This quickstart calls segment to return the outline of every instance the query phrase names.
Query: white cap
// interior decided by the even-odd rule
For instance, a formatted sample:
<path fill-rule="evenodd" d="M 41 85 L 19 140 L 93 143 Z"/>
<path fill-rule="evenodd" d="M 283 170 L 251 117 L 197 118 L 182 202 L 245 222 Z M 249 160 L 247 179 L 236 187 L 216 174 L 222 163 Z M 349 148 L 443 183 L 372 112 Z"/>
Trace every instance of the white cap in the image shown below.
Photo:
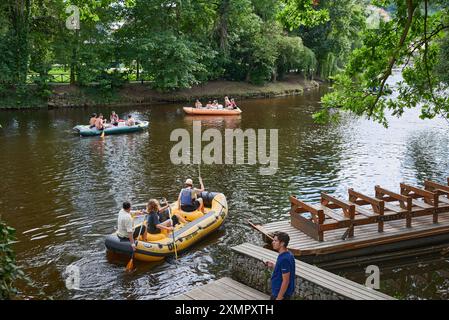
<path fill-rule="evenodd" d="M 193 183 L 192 179 L 187 179 L 185 183 L 187 185 L 191 185 L 192 187 Z"/>

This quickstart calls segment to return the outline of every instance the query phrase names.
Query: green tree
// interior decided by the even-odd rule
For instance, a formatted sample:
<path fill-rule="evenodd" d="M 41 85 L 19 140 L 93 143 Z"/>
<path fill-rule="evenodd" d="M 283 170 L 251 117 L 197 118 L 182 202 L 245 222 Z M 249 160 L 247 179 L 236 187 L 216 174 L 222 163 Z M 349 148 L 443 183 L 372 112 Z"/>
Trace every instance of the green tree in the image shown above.
<path fill-rule="evenodd" d="M 287 72 L 296 69 L 302 71 L 306 75 L 310 75 L 316 68 L 316 61 L 315 54 L 308 48 L 304 46 L 301 38 L 294 36 L 286 36 L 282 35 L 278 37 L 277 42 L 278 55 L 276 63 L 276 77 L 272 80 L 276 80 L 278 76 L 281 80 Z"/>
<path fill-rule="evenodd" d="M 318 121 L 329 119 L 329 110 L 345 110 L 353 112 L 358 115 L 365 115 L 387 126 L 386 113 L 388 109 L 394 115 L 401 116 L 405 109 L 421 106 L 421 118 L 432 118 L 438 115 L 448 118 L 449 110 L 449 97 L 443 93 L 448 87 L 440 73 L 436 72 L 438 63 L 444 48 L 439 40 L 443 37 L 449 28 L 448 13 L 449 2 L 445 1 L 434 1 L 433 5 L 439 9 L 430 14 L 429 0 L 409 0 L 405 1 L 390 0 L 377 2 L 385 6 L 395 5 L 397 10 L 392 20 L 381 22 L 379 29 L 367 29 L 362 36 L 362 46 L 353 51 L 344 72 L 335 78 L 334 91 L 322 98 L 324 109 L 315 116 Z M 399 95 L 393 99 L 390 95 L 391 91 L 387 84 L 394 68 L 402 67 L 404 80 L 399 84 L 398 91 Z"/>
<path fill-rule="evenodd" d="M 15 240 L 15 229 L 7 226 L 4 222 L 0 220 L 0 300 L 11 299 L 17 297 L 18 293 L 16 286 L 16 282 L 20 280 L 30 283 L 30 281 L 21 269 L 16 265 L 15 254 L 12 248 L 12 244 Z"/>
<path fill-rule="evenodd" d="M 329 12 L 325 9 L 318 8 L 319 1 L 311 0 L 281 0 L 282 5 L 282 9 L 278 14 L 278 19 L 286 26 L 292 30 L 298 28 L 302 26 L 307 26 L 311 27 L 319 25 L 329 20 Z"/>
<path fill-rule="evenodd" d="M 316 26 L 304 26 L 299 29 L 298 33 L 303 40 L 305 46 L 311 49 L 315 53 L 318 63 L 317 73 L 323 79 L 328 79 L 342 70 L 347 62 L 350 53 L 359 45 L 360 33 L 364 28 L 366 19 L 365 12 L 366 7 L 362 6 L 359 1 L 353 0 L 340 0 L 336 6 L 335 1 L 327 0 L 321 0 L 318 8 L 328 11 L 330 19 Z"/>

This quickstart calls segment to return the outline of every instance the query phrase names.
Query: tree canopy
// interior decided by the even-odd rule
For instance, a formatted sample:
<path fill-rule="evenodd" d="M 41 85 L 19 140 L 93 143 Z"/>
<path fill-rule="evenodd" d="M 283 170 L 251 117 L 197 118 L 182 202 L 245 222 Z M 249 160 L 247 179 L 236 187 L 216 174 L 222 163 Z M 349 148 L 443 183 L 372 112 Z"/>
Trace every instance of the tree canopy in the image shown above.
<path fill-rule="evenodd" d="M 308 75 L 317 69 L 314 50 L 305 46 L 298 28 L 304 27 L 315 28 L 329 20 L 329 8 L 310 0 L 121 0 L 8 0 L 0 5 L 0 52 L 4 58 L 0 63 L 0 95 L 11 88 L 19 92 L 26 89 L 31 80 L 44 96 L 49 93 L 50 74 L 55 65 L 70 71 L 70 82 L 81 86 L 93 83 L 113 87 L 128 79 L 129 73 L 137 73 L 137 77 L 152 81 L 152 87 L 165 91 L 188 88 L 196 84 L 216 79 L 246 81 L 258 84 L 279 79 L 291 70 Z M 73 12 L 66 13 L 66 9 L 73 4 L 79 8 L 80 30 L 67 30 L 66 19 L 73 19 Z M 30 80 L 30 73 L 36 75 Z"/>
<path fill-rule="evenodd" d="M 398 116 L 402 115 L 405 109 L 419 106 L 421 110 L 421 118 L 433 118 L 438 115 L 449 119 L 449 99 L 447 93 L 448 87 L 447 66 L 449 17 L 448 13 L 449 5 L 448 1 L 409 0 L 405 1 L 393 0 L 375 1 L 378 5 L 394 8 L 393 17 L 387 21 L 381 20 L 378 28 L 368 28 L 361 33 L 361 45 L 353 50 L 344 71 L 335 76 L 334 90 L 322 98 L 325 107 L 321 112 L 315 115 L 317 120 L 324 121 L 335 115 L 335 110 L 351 111 L 358 115 L 365 115 L 387 126 L 387 112 Z M 388 86 L 388 80 L 395 68 L 401 68 L 403 79 L 397 87 L 398 96 L 392 96 L 392 90 Z"/>
<path fill-rule="evenodd" d="M 305 75 L 333 81 L 333 91 L 323 97 L 323 110 L 315 115 L 317 121 L 327 121 L 337 110 L 348 111 L 367 116 L 386 125 L 386 114 L 389 110 L 396 115 L 401 115 L 406 108 L 421 106 L 422 118 L 448 117 L 449 103 L 446 92 L 449 80 L 447 69 L 449 51 L 448 20 L 448 2 L 443 0 L 430 1 L 426 0 L 343 0 L 338 2 L 327 0 L 9 0 L 0 3 L 0 97 L 9 95 L 11 90 L 17 94 L 19 102 L 32 88 L 44 99 L 52 92 L 48 84 L 55 69 L 60 69 L 70 73 L 70 83 L 82 86 L 96 84 L 110 90 L 131 79 L 149 79 L 153 88 L 163 91 L 177 90 L 216 79 L 243 81 L 259 84 L 280 79 L 292 71 Z M 401 68 L 404 80 L 398 86 L 399 96 L 392 99 L 388 81 L 393 69 Z M 67 30 L 65 21 L 74 17 L 65 10 L 71 5 L 78 6 L 80 15 L 80 30 Z M 372 12 L 380 12 L 382 17 L 375 20 Z"/>

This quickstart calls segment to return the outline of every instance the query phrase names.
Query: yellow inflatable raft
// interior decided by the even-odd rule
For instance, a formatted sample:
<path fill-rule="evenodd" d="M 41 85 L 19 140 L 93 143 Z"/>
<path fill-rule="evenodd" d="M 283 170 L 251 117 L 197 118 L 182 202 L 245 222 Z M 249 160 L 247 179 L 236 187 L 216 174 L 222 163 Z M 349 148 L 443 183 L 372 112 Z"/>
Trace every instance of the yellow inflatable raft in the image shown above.
<path fill-rule="evenodd" d="M 184 212 L 178 209 L 177 203 L 171 204 L 172 214 L 178 213 L 190 222 L 186 224 L 178 224 L 174 231 L 174 240 L 172 233 L 168 234 L 161 233 L 156 235 L 148 234 L 147 241 L 142 241 L 141 236 L 137 242 L 134 256 L 137 260 L 152 262 L 163 260 L 167 256 L 175 254 L 175 247 L 178 254 L 191 246 L 220 227 L 226 218 L 228 213 L 228 208 L 226 198 L 222 193 L 204 192 L 199 196 L 203 199 L 205 210 L 204 215 L 201 211 L 197 211 L 190 213 Z M 129 241 L 121 239 L 114 233 L 106 237 L 105 244 L 108 250 L 119 253 L 131 255 L 132 251 Z M 134 229 L 140 229 L 142 223 L 142 218 L 136 218 Z"/>

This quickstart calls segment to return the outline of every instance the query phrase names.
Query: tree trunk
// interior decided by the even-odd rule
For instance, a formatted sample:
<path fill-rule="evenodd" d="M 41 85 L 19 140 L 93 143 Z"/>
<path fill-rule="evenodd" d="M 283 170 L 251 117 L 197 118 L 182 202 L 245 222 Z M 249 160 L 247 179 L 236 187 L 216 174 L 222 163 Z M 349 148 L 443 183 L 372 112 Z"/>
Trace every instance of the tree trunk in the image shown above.
<path fill-rule="evenodd" d="M 223 0 L 220 6 L 219 11 L 219 19 L 217 27 L 217 30 L 219 38 L 219 43 L 221 51 L 226 54 L 228 53 L 228 16 L 229 4 L 229 0 Z"/>
<path fill-rule="evenodd" d="M 276 70 L 273 70 L 272 73 L 272 82 L 277 82 L 278 76 L 278 74 Z"/>
<path fill-rule="evenodd" d="M 29 45 L 28 41 L 29 27 L 31 0 L 16 0 L 15 2 L 11 3 L 9 8 L 10 12 L 10 20 L 14 34 L 14 38 L 12 42 L 12 49 L 14 53 L 14 61 L 13 80 L 16 85 L 26 84 L 28 71 L 29 55 Z"/>
<path fill-rule="evenodd" d="M 75 46 L 73 47 L 70 68 L 70 84 L 76 84 L 77 82 L 77 78 L 79 78 L 78 62 L 79 32 L 78 28 L 75 32 Z"/>

